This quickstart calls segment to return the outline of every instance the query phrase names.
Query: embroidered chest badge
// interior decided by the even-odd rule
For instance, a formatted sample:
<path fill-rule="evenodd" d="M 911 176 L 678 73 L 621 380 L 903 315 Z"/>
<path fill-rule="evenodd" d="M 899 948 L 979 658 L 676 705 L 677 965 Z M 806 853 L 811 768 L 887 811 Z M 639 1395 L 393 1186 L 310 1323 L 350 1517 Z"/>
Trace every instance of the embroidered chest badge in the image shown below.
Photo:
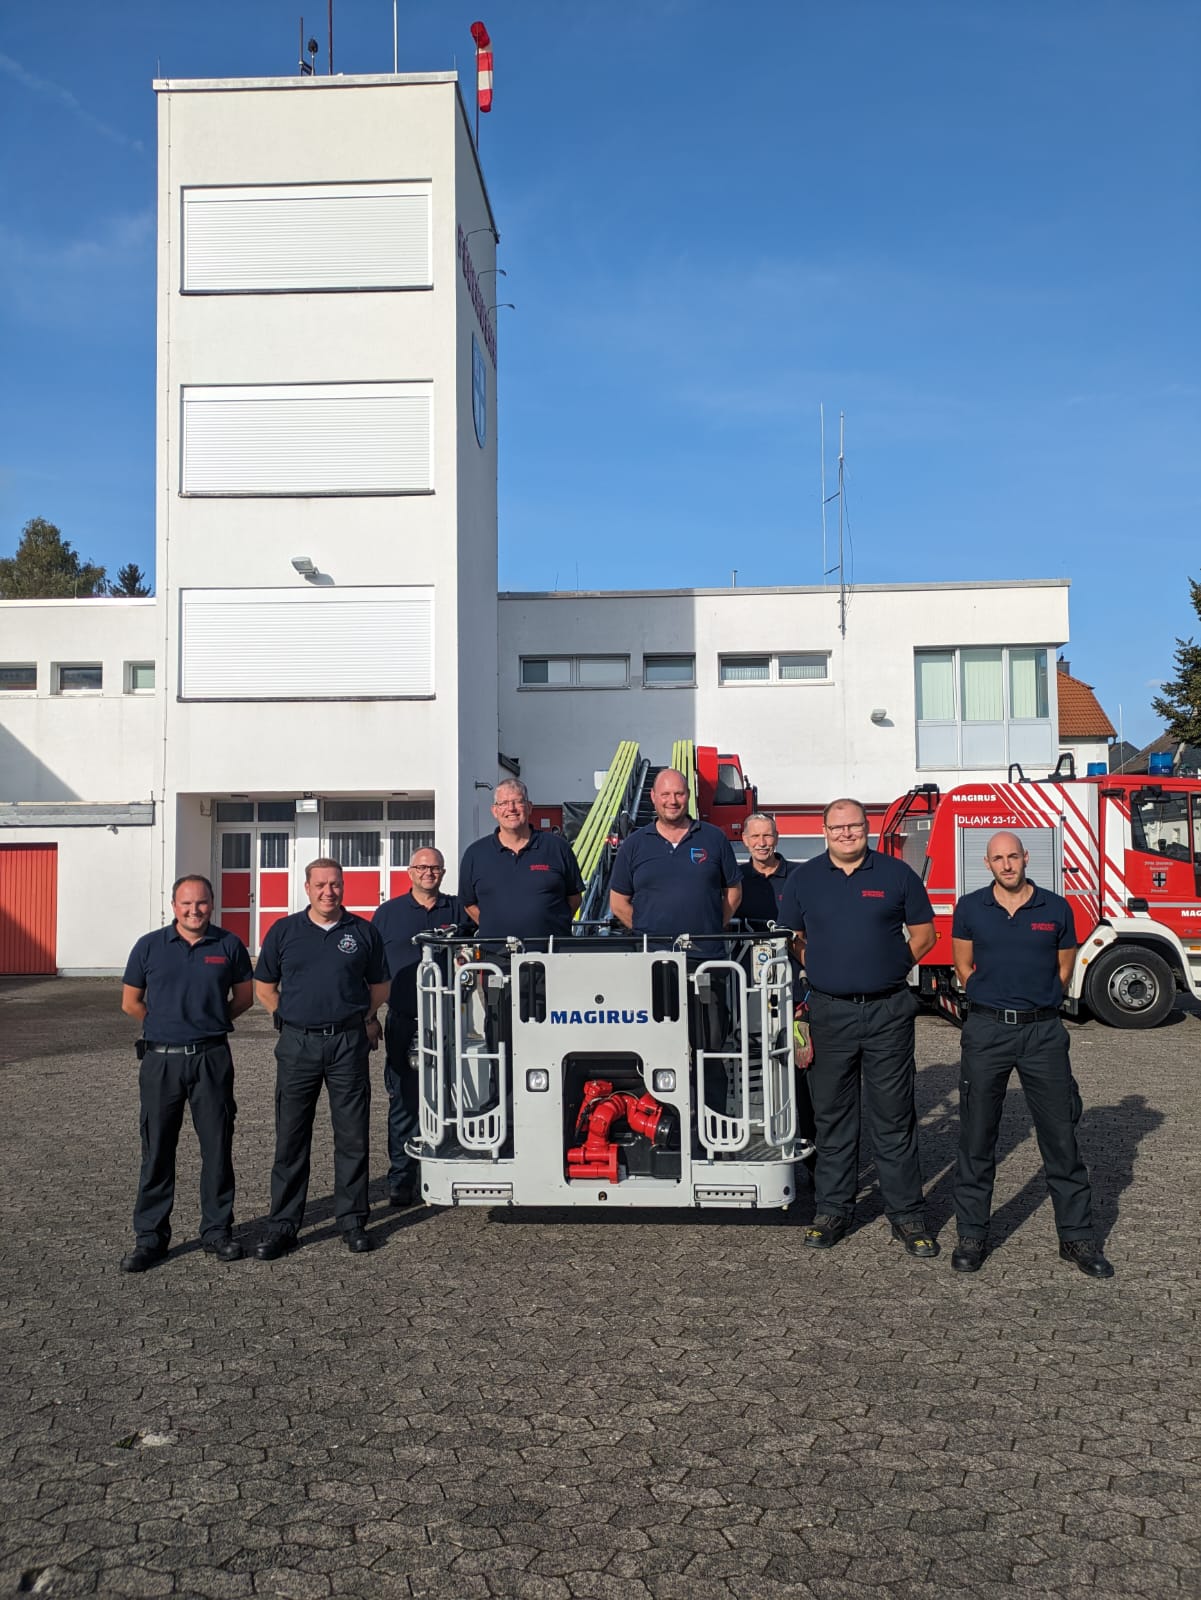
<path fill-rule="evenodd" d="M 358 948 L 357 940 L 352 932 L 347 932 L 339 939 L 337 948 L 342 952 L 348 954 L 356 952 Z"/>
<path fill-rule="evenodd" d="M 690 850 L 690 858 L 693 863 L 698 865 L 703 864 L 708 860 L 708 852 L 706 848 L 702 847 L 692 847 Z"/>

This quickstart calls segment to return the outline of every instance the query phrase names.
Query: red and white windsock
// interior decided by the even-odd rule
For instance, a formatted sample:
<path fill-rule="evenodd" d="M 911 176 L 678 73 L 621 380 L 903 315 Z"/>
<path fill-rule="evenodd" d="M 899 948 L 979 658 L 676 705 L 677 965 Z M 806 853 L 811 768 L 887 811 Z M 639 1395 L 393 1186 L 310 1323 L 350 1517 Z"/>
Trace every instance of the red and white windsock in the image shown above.
<path fill-rule="evenodd" d="M 482 21 L 476 21 L 471 26 L 470 31 L 477 47 L 477 104 L 479 112 L 488 113 L 492 110 L 493 87 L 493 57 L 491 40 L 487 29 Z"/>

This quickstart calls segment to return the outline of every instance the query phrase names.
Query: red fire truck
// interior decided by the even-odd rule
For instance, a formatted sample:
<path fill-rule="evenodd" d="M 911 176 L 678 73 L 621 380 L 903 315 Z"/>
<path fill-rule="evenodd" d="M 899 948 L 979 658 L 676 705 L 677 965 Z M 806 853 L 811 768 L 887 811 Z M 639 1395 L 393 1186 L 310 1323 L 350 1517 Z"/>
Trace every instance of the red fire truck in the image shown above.
<path fill-rule="evenodd" d="M 1201 780 L 1121 775 L 1024 781 L 1018 769 L 1015 781 L 966 784 L 943 795 L 933 784 L 916 788 L 891 804 L 880 827 L 880 850 L 905 859 L 922 877 L 934 907 L 938 942 L 915 970 L 919 990 L 950 1016 L 960 1016 L 960 996 L 951 957 L 951 919 L 956 898 L 991 881 L 984 859 L 986 840 L 999 829 L 1014 832 L 1028 849 L 1030 878 L 1064 896 L 1072 906 L 1080 948 L 1063 1009 L 1075 1013 L 1082 1003 L 1100 1020 L 1121 1028 L 1153 1028 L 1171 1012 L 1178 989 L 1201 999 Z"/>

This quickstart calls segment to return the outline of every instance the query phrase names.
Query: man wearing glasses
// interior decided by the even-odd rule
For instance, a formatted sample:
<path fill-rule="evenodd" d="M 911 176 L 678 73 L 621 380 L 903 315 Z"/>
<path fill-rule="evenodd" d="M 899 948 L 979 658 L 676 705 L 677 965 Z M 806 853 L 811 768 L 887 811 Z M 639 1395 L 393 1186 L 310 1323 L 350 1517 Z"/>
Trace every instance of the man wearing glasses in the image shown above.
<path fill-rule="evenodd" d="M 815 1056 L 809 1075 L 816 1122 L 815 1216 L 804 1240 L 812 1248 L 831 1249 L 846 1235 L 852 1220 L 857 1187 L 861 1093 L 883 1201 L 894 1235 L 912 1256 L 934 1258 L 940 1248 L 925 1226 L 914 1102 L 916 1000 L 907 986 L 907 972 L 935 943 L 932 906 L 921 881 L 906 863 L 869 849 L 866 811 L 859 801 L 843 797 L 828 804 L 822 817 L 827 851 L 791 874 L 784 887 L 780 919 L 799 933 L 810 991 L 810 1018 Z"/>
<path fill-rule="evenodd" d="M 467 914 L 477 923 L 482 941 L 519 937 L 528 947 L 543 948 L 546 936 L 568 937 L 584 886 L 576 856 L 561 835 L 529 827 L 530 803 L 524 783 L 511 778 L 496 785 L 492 810 L 497 829 L 469 846 L 462 859 L 459 880 L 459 897 Z"/>
<path fill-rule="evenodd" d="M 410 1049 L 417 1029 L 418 1007 L 416 982 L 421 952 L 413 937 L 434 929 L 458 926 L 464 918 L 458 898 L 442 893 L 445 864 L 441 852 L 431 846 L 416 850 L 408 864 L 411 890 L 382 904 L 372 921 L 384 942 L 391 980 L 384 1036 L 385 1050 L 384 1085 L 389 1098 L 388 1131 L 389 1160 L 388 1193 L 390 1206 L 404 1208 L 415 1204 L 418 1170 L 405 1145 L 418 1127 L 418 1074 L 410 1064 Z"/>

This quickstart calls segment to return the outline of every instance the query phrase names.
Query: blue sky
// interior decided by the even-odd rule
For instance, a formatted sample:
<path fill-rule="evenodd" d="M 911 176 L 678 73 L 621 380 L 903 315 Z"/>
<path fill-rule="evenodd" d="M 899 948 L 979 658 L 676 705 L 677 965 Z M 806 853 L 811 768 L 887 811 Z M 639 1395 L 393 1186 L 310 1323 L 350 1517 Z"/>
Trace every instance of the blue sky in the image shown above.
<path fill-rule="evenodd" d="M 1136 743 L 1153 736 L 1152 684 L 1171 675 L 1174 635 L 1199 632 L 1185 577 L 1201 575 L 1201 8 L 1192 0 L 842 0 L 749 0 L 737 7 L 708 0 L 479 0 L 480 11 L 400 0 L 400 69 L 474 71 L 468 24 L 481 15 L 495 39 L 496 105 L 480 141 L 514 310 L 500 313 L 501 586 L 521 587 L 717 585 L 821 582 L 818 404 L 831 441 L 845 411 L 853 577 L 860 582 L 1071 577 L 1072 663 Z M 291 75 L 301 8 L 325 55 L 325 0 L 119 0 L 0 6 L 0 139 L 6 152 L 0 213 L 0 553 L 11 552 L 28 517 L 53 519 L 83 555 L 109 565 L 153 563 L 155 77 Z M 335 67 L 347 73 L 391 70 L 391 0 L 335 0 Z"/>

